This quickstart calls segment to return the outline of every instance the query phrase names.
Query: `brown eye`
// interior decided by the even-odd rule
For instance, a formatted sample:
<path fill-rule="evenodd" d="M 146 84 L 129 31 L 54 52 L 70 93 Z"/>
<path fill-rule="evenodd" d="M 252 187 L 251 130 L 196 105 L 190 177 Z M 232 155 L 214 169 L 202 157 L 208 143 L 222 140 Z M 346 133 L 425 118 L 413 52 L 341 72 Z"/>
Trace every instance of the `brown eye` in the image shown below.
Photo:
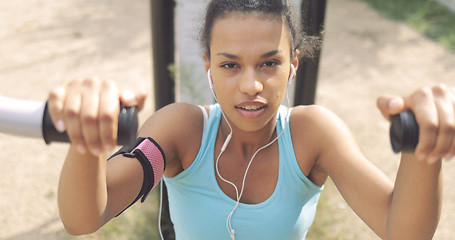
<path fill-rule="evenodd" d="M 267 61 L 263 63 L 261 67 L 263 67 L 272 68 L 277 66 L 281 64 L 277 61 Z"/>
<path fill-rule="evenodd" d="M 224 68 L 230 70 L 230 69 L 234 69 L 239 67 L 237 64 L 233 63 L 225 63 L 227 64 L 223 64 L 219 67 Z"/>

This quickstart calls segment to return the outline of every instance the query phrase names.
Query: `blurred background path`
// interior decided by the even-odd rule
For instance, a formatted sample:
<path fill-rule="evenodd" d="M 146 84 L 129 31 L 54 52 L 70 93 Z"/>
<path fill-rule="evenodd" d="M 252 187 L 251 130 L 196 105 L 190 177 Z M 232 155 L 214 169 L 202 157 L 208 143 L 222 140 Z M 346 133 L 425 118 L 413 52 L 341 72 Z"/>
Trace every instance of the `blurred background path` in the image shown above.
<path fill-rule="evenodd" d="M 453 11 L 455 12 L 455 0 L 436 0 L 439 2 L 445 5 Z"/>
<path fill-rule="evenodd" d="M 29 1 L 0 1 L 0 95 L 17 98 L 44 101 L 52 88 L 70 79 L 96 76 L 115 80 L 123 87 L 148 89 L 152 95 L 149 11 L 149 1 L 95 0 L 63 0 L 59 1 L 41 0 Z M 375 99 L 383 93 L 396 94 L 408 94 L 418 87 L 433 85 L 437 83 L 455 84 L 455 54 L 428 39 L 404 24 L 386 19 L 358 0 L 329 0 L 328 4 L 325 35 L 316 102 L 329 108 L 340 116 L 352 129 L 367 157 L 393 179 L 398 165 L 398 156 L 392 153 L 388 139 L 388 122 L 382 118 L 375 105 Z M 42 140 L 20 138 L 0 134 L 0 239 L 10 240 L 29 239 L 68 239 L 58 217 L 56 195 L 59 173 L 67 149 L 67 145 L 57 144 L 46 146 Z M 317 228 L 313 229 L 311 239 L 377 239 L 374 234 L 354 215 L 329 181 L 323 194 L 320 211 L 317 217 Z M 455 220 L 455 180 L 452 176 L 455 171 L 455 163 L 444 164 L 444 204 L 442 217 L 435 239 L 444 240 L 453 239 Z M 109 232 L 105 239 L 127 239 L 135 229 L 123 232 L 112 226 L 107 226 Z M 153 112 L 152 96 L 140 116 L 142 122 Z M 104 235 L 92 235 L 77 239 L 102 239 Z M 139 205 L 134 207 L 140 212 L 143 208 Z M 150 228 L 154 228 L 156 222 L 150 222 Z M 148 205 L 152 204 L 149 198 Z"/>
<path fill-rule="evenodd" d="M 0 1 L 0 94 L 9 97 L 43 101 L 47 99 L 48 92 L 54 87 L 72 79 L 96 76 L 117 81 L 121 86 L 133 89 L 142 88 L 151 90 L 151 79 L 150 24 L 148 1 L 100 0 L 73 0 L 51 1 L 47 0 L 27 1 Z M 18 138 L 0 134 L 0 239 L 16 240 L 23 239 L 35 240 L 64 239 L 65 235 L 58 216 L 57 199 L 57 190 L 59 174 L 67 149 L 67 145 L 59 144 L 45 145 L 42 140 Z M 141 121 L 152 113 L 150 97 L 145 110 L 140 116 Z"/>

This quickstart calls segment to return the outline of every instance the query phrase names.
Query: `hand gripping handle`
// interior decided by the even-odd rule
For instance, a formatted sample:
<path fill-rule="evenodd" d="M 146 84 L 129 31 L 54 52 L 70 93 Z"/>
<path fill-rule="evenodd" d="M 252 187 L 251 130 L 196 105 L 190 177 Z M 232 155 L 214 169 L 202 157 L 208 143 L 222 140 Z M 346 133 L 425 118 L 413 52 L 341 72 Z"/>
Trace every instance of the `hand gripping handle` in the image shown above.
<path fill-rule="evenodd" d="M 414 152 L 418 142 L 419 134 L 419 127 L 417 123 L 414 115 L 412 111 L 406 110 L 396 115 L 391 118 L 390 134 L 390 138 L 392 146 L 392 148 L 395 153 L 402 152 Z"/>
<path fill-rule="evenodd" d="M 119 115 L 118 122 L 117 145 L 130 145 L 136 138 L 138 127 L 138 122 L 137 109 L 134 107 L 126 107 L 121 104 L 121 109 Z M 46 144 L 50 144 L 52 142 L 70 142 L 69 138 L 66 132 L 61 133 L 57 131 L 53 123 L 48 110 L 48 106 L 46 102 L 44 110 L 42 125 L 42 133 Z"/>

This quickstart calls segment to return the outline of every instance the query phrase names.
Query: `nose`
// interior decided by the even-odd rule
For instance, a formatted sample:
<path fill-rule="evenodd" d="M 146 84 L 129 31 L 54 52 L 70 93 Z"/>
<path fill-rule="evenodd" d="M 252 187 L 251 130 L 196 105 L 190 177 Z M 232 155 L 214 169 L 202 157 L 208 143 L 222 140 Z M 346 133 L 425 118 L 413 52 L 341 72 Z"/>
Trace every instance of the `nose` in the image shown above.
<path fill-rule="evenodd" d="M 250 96 L 254 96 L 263 91 L 263 85 L 257 73 L 253 70 L 245 70 L 241 77 L 240 76 L 239 91 Z"/>

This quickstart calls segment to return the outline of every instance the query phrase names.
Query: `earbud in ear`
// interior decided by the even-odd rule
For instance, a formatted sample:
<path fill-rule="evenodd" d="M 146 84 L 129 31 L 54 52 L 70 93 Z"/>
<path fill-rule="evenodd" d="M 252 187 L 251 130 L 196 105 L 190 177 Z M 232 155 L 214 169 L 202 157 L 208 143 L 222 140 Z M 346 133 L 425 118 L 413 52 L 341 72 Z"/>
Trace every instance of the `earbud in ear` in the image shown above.
<path fill-rule="evenodd" d="M 213 85 L 211 77 L 211 72 L 210 67 L 207 72 L 207 77 L 209 84 L 209 86 L 213 92 Z"/>
<path fill-rule="evenodd" d="M 218 102 L 216 95 L 213 88 L 213 83 L 211 78 L 211 74 L 210 67 L 207 72 L 207 78 L 208 80 L 211 93 L 214 99 Z"/>
<path fill-rule="evenodd" d="M 292 81 L 293 77 L 294 78 L 296 70 L 295 69 L 294 65 L 292 63 L 291 65 L 291 71 L 288 81 L 288 86 L 291 85 Z"/>

